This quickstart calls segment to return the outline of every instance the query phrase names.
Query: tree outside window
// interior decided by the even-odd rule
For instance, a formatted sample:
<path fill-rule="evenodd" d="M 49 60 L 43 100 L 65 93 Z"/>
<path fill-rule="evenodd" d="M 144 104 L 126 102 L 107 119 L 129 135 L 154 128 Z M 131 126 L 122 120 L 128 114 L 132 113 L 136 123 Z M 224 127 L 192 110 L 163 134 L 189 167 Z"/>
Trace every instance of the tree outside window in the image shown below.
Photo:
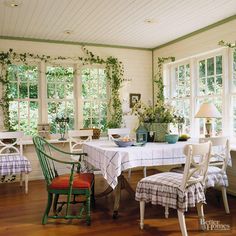
<path fill-rule="evenodd" d="M 27 135 L 32 135 L 36 134 L 39 115 L 39 103 L 38 99 L 39 87 L 38 83 L 39 73 L 38 66 L 32 65 L 24 65 L 10 64 L 7 69 L 8 75 L 8 80 L 10 81 L 9 86 L 9 97 L 11 100 L 9 106 L 9 110 L 10 124 L 13 130 L 22 130 Z"/>

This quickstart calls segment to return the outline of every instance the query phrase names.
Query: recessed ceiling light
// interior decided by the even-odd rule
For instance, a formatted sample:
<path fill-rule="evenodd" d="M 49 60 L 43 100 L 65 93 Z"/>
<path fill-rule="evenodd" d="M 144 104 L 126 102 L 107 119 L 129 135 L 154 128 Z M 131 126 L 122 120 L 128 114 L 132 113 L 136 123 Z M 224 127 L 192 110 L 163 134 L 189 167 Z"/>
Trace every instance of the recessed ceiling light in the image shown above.
<path fill-rule="evenodd" d="M 6 6 L 13 8 L 19 7 L 22 3 L 22 1 L 18 0 L 6 0 L 5 3 Z"/>
<path fill-rule="evenodd" d="M 151 18 L 146 18 L 144 21 L 145 23 L 150 24 L 156 23 L 155 19 Z"/>
<path fill-rule="evenodd" d="M 66 30 L 62 32 L 65 33 L 63 34 L 69 35 L 73 34 L 73 31 L 71 30 Z"/>

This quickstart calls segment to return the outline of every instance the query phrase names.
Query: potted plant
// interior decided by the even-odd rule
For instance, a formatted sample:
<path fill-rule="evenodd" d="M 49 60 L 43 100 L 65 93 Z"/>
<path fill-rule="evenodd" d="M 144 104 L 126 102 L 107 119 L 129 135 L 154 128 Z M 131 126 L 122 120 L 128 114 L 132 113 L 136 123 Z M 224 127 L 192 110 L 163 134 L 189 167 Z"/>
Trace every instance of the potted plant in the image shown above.
<path fill-rule="evenodd" d="M 179 119 L 180 120 L 181 116 L 177 116 L 175 111 L 173 107 L 169 104 L 162 101 L 157 102 L 154 106 L 148 105 L 140 101 L 135 104 L 135 105 L 132 110 L 132 114 L 136 115 L 139 119 L 139 123 L 144 123 L 149 132 L 155 132 L 155 136 L 154 141 L 159 142 L 164 142 L 165 140 L 165 135 L 170 132 L 169 131 L 169 124 L 172 123 L 177 124 Z"/>

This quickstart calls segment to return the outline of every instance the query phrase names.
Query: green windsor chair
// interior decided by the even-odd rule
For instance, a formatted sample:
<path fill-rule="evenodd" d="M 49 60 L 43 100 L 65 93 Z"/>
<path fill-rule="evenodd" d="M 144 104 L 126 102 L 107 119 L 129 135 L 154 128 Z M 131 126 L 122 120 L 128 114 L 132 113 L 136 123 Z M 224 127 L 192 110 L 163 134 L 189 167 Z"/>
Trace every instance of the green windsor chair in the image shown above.
<path fill-rule="evenodd" d="M 48 219 L 48 218 L 59 219 L 81 219 L 85 218 L 87 225 L 90 225 L 91 221 L 90 208 L 90 199 L 92 198 L 94 204 L 94 175 L 91 173 L 79 173 L 80 161 L 76 162 L 71 160 L 71 156 L 75 155 L 79 156 L 79 160 L 83 157 L 88 155 L 85 153 L 72 153 L 63 151 L 48 142 L 40 136 L 35 136 L 33 140 L 37 154 L 42 170 L 46 183 L 48 195 L 48 199 L 47 204 L 42 220 L 42 224 L 46 224 Z M 79 206 L 77 214 L 72 213 L 71 204 L 76 204 L 77 202 Z M 61 168 L 66 166 L 70 168 L 70 174 L 59 174 L 59 169 L 61 173 L 63 171 L 68 170 L 68 168 Z M 65 195 L 64 201 L 60 202 L 58 201 L 60 195 Z M 65 213 L 62 214 L 62 210 L 64 205 L 66 205 Z M 53 201 L 53 213 L 50 212 Z M 75 170 L 77 166 L 77 172 Z"/>

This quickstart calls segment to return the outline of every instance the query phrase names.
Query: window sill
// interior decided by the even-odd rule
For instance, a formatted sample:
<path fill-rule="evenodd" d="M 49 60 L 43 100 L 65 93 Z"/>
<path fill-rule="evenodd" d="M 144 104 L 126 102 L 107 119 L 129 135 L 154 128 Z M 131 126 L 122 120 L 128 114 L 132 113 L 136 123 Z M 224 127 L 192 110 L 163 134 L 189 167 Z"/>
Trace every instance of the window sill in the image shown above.
<path fill-rule="evenodd" d="M 60 143 L 64 143 L 62 144 L 67 143 L 69 142 L 69 139 L 64 140 L 54 139 L 46 139 L 47 142 L 55 144 Z M 33 144 L 33 140 L 32 139 L 30 140 L 22 140 L 22 145 L 32 145 Z"/>

